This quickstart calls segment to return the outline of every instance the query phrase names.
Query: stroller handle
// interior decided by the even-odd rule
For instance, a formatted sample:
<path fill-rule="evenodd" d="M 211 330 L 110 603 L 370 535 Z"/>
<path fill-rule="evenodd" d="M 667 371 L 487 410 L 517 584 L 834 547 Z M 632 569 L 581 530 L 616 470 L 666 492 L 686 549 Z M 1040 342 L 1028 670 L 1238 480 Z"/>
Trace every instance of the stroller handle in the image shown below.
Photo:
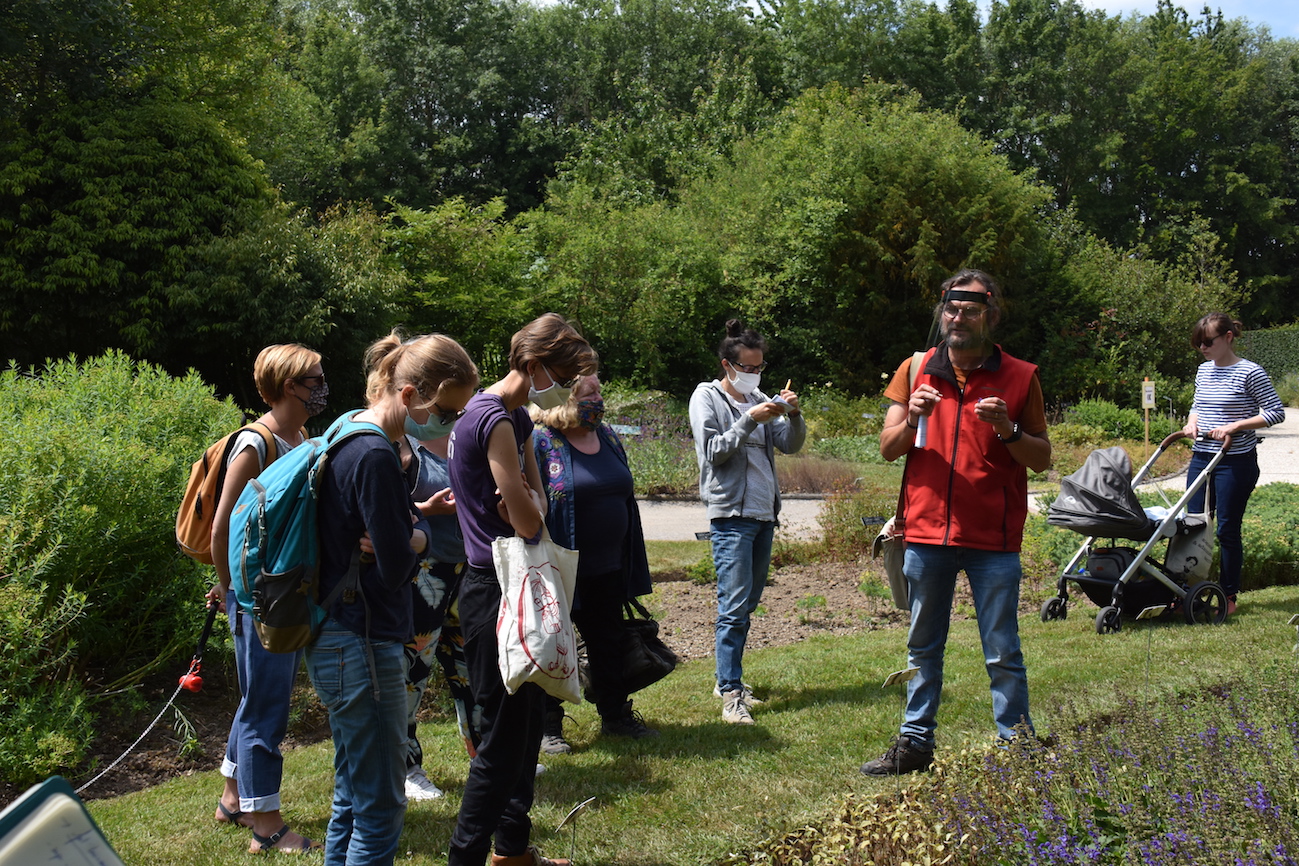
<path fill-rule="evenodd" d="M 1158 447 L 1161 452 L 1182 438 L 1196 438 L 1180 430 L 1171 433 L 1162 441 Z M 1229 433 L 1221 440 L 1223 453 L 1227 452 L 1232 442 L 1232 437 Z M 1205 433 L 1197 438 L 1207 441 L 1213 440 Z"/>

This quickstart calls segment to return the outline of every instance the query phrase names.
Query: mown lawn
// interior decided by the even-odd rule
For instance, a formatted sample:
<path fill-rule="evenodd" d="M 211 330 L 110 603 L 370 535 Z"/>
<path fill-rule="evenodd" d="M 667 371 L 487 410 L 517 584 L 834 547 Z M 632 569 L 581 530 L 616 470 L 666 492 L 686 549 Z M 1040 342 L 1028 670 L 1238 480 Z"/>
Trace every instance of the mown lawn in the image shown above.
<path fill-rule="evenodd" d="M 591 706 L 572 707 L 574 755 L 546 758 L 549 771 L 538 780 L 534 838 L 550 853 L 567 856 L 571 839 L 554 828 L 575 804 L 593 795 L 598 801 L 578 823 L 577 852 L 579 863 L 666 866 L 710 863 L 748 851 L 777 834 L 828 818 L 852 795 L 896 794 L 898 781 L 864 779 L 856 769 L 883 749 L 895 733 L 901 709 L 899 690 L 879 688 L 886 674 L 905 666 L 904 632 L 900 629 L 808 640 L 798 645 L 756 651 L 746 656 L 746 676 L 767 699 L 751 729 L 722 725 L 712 689 L 712 660 L 694 661 L 637 697 L 637 706 L 664 735 L 641 743 L 597 740 L 598 721 Z M 1112 711 L 1125 699 L 1183 693 L 1241 679 L 1262 665 L 1295 665 L 1295 629 L 1286 623 L 1299 608 L 1299 588 L 1287 587 L 1246 594 L 1239 614 L 1221 628 L 1174 624 L 1128 624 L 1118 635 L 1096 636 L 1092 623 L 1095 607 L 1075 596 L 1069 620 L 1047 624 L 1025 617 L 1022 629 L 1038 733 L 1050 733 L 1054 710 L 1066 702 L 1098 715 Z M 210 820 L 220 783 L 216 773 L 201 773 L 120 798 L 90 803 L 91 811 L 127 864 L 223 864 L 246 857 L 247 834 Z M 421 733 L 430 776 L 449 793 L 443 800 L 411 805 L 398 863 L 442 864 L 467 767 L 464 751 L 451 724 L 432 724 Z M 939 756 L 984 745 L 994 731 L 975 622 L 959 622 L 952 629 L 940 729 Z M 332 774 L 329 742 L 288 753 L 284 788 L 286 817 L 297 830 L 322 839 L 328 818 Z"/>

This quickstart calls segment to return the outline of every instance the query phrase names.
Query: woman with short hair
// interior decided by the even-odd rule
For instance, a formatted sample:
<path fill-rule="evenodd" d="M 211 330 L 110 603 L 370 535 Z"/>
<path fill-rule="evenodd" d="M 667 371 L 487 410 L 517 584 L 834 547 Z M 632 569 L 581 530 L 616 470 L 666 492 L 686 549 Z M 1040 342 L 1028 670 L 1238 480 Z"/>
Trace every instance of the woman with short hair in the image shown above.
<path fill-rule="evenodd" d="M 226 780 L 215 816 L 218 821 L 249 827 L 252 832 L 251 853 L 275 850 L 300 851 L 320 849 L 320 845 L 290 830 L 281 815 L 282 756 L 279 748 L 287 729 L 291 695 L 303 653 L 271 653 L 263 647 L 250 620 L 242 615 L 231 586 L 228 547 L 231 512 L 248 481 L 260 474 L 267 464 L 305 441 L 305 421 L 323 411 L 329 390 L 318 353 L 300 344 L 277 344 L 262 349 L 254 365 L 254 385 L 271 410 L 256 421 L 272 435 L 276 453 L 268 455 L 266 438 L 255 430 L 241 432 L 230 450 L 213 524 L 211 550 L 219 582 L 206 594 L 209 601 L 224 605 L 232 633 L 241 699 L 233 718 L 221 771 Z"/>
<path fill-rule="evenodd" d="M 546 508 L 544 489 L 531 445 L 532 423 L 525 406 L 529 401 L 546 410 L 565 403 L 577 377 L 595 372 L 599 358 L 585 339 L 561 316 L 548 312 L 512 336 L 507 375 L 473 397 L 451 437 L 449 471 L 469 567 L 461 579 L 459 613 L 470 683 L 482 738 L 472 759 L 456 825 L 450 840 L 448 866 L 483 866 L 495 841 L 494 866 L 566 866 L 569 861 L 546 859 L 530 844 L 531 822 L 528 814 L 533 801 L 536 763 L 542 734 L 543 690 L 531 682 L 508 695 L 498 667 L 498 645 L 495 631 L 501 595 L 493 560 L 492 543 L 498 537 L 538 538 Z"/>

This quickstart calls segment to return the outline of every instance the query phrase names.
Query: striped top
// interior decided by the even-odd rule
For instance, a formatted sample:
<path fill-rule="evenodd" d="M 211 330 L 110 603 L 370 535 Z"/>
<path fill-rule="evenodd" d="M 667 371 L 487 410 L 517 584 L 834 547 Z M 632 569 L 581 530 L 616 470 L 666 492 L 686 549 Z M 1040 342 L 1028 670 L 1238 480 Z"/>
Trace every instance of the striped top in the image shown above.
<path fill-rule="evenodd" d="M 1212 362 L 1205 362 L 1197 369 L 1195 393 L 1192 410 L 1196 415 L 1197 433 L 1201 434 L 1229 423 L 1262 415 L 1270 427 L 1285 420 L 1284 406 L 1265 371 L 1256 363 L 1243 359 L 1229 366 L 1218 366 Z M 1257 436 L 1253 430 L 1242 431 L 1233 438 L 1229 454 L 1247 453 L 1257 446 Z M 1193 450 L 1205 452 L 1216 452 L 1222 446 L 1218 440 L 1205 441 L 1197 439 Z"/>

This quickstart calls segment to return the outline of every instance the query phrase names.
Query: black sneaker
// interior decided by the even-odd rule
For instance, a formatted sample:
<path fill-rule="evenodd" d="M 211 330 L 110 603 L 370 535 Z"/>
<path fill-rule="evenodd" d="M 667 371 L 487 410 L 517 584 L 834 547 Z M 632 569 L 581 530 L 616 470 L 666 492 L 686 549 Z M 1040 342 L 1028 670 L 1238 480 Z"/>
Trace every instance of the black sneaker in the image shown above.
<path fill-rule="evenodd" d="M 640 713 L 632 710 L 632 704 L 629 700 L 624 707 L 623 713 L 616 717 L 602 719 L 601 733 L 605 735 L 627 737 L 638 739 L 660 736 L 660 732 L 647 726 Z"/>
<path fill-rule="evenodd" d="M 933 752 L 917 748 L 907 736 L 899 736 L 882 757 L 862 765 L 859 772 L 871 776 L 883 776 L 904 774 L 921 771 L 929 768 L 933 760 Z"/>

